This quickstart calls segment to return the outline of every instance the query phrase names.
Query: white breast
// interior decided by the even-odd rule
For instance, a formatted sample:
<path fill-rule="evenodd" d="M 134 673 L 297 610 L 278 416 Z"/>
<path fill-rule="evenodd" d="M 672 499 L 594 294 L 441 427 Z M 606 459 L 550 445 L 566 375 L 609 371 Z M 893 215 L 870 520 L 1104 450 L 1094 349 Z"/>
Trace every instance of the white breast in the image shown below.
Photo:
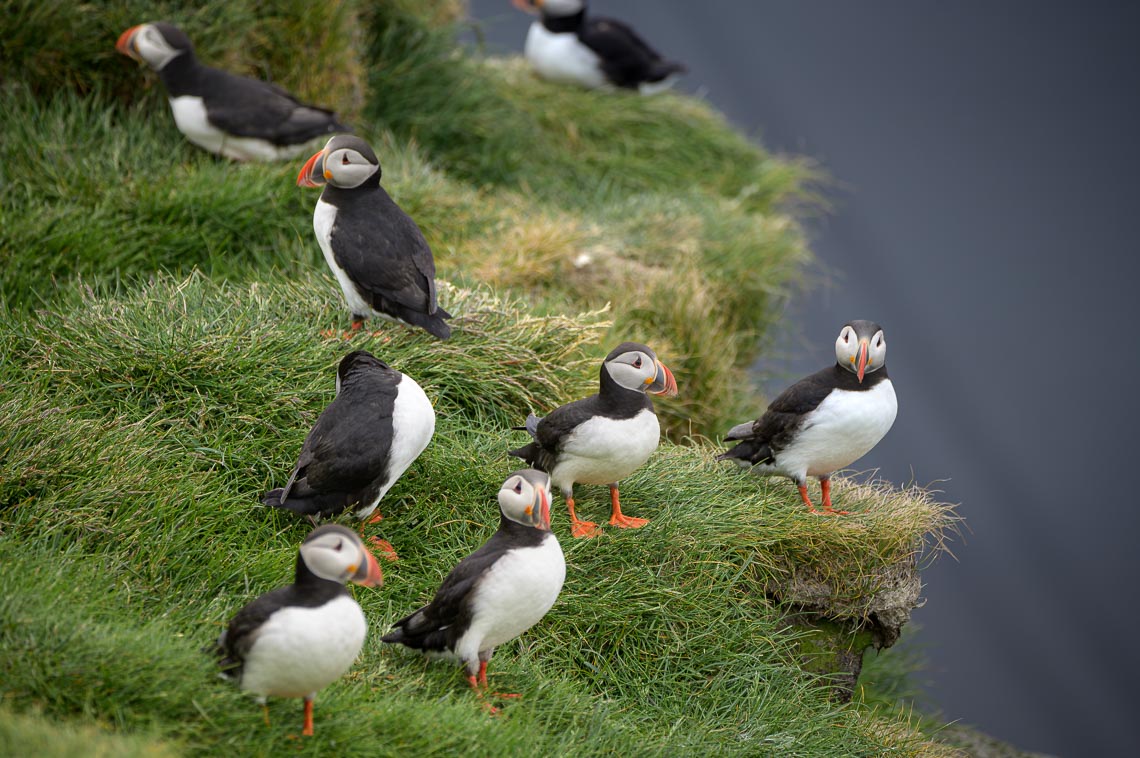
<path fill-rule="evenodd" d="M 598 416 L 579 425 L 564 441 L 558 463 L 551 473 L 552 483 L 564 491 L 576 482 L 590 484 L 614 484 L 632 473 L 645 463 L 658 446 L 660 437 L 660 425 L 653 410 L 644 409 L 631 419 L 619 420 Z"/>
<path fill-rule="evenodd" d="M 599 88 L 611 86 L 601 70 L 598 55 L 581 43 L 575 33 L 552 33 L 545 28 L 539 20 L 531 24 L 525 43 L 524 54 L 541 78 L 557 82 L 575 84 L 588 88 Z"/>
<path fill-rule="evenodd" d="M 244 661 L 241 688 L 262 695 L 289 697 L 303 697 L 316 692 L 341 676 L 348 670 L 361 650 L 367 631 L 367 624 L 360 606 L 350 597 L 345 595 L 316 608 L 288 607 L 274 612 L 256 633 L 256 638 Z"/>
<path fill-rule="evenodd" d="M 782 472 L 794 477 L 826 475 L 850 465 L 868 452 L 883 438 L 894 422 L 897 412 L 897 401 L 892 383 L 888 378 L 867 391 L 835 390 L 812 412 L 792 443 L 777 456 L 777 466 Z"/>
<path fill-rule="evenodd" d="M 434 433 L 435 417 L 433 406 L 420 386 L 407 375 L 402 375 L 397 391 L 393 411 L 393 424 L 394 436 L 390 453 L 388 482 L 381 488 L 375 500 L 368 506 L 356 512 L 359 519 L 367 518 L 392 486 L 428 445 Z"/>
<path fill-rule="evenodd" d="M 281 147 L 261 139 L 229 136 L 209 122 L 205 106 L 201 97 L 181 96 L 169 100 L 176 125 L 189 141 L 209 151 L 232 159 L 244 161 L 270 161 L 287 159 L 300 155 L 307 146 L 299 145 Z"/>
<path fill-rule="evenodd" d="M 561 547 L 553 534 L 548 532 L 541 546 L 512 550 L 503 555 L 480 579 L 471 601 L 472 619 L 469 628 L 457 642 L 454 653 L 464 661 L 476 661 L 480 652 L 487 651 L 519 636 L 543 618 L 557 599 L 565 578 L 565 563 Z"/>
<path fill-rule="evenodd" d="M 373 313 L 371 306 L 360 295 L 346 272 L 336 262 L 331 243 L 331 236 L 337 213 L 336 206 L 319 199 L 314 210 L 313 224 L 316 237 L 327 264 L 339 283 L 347 305 L 354 315 L 367 316 Z"/>

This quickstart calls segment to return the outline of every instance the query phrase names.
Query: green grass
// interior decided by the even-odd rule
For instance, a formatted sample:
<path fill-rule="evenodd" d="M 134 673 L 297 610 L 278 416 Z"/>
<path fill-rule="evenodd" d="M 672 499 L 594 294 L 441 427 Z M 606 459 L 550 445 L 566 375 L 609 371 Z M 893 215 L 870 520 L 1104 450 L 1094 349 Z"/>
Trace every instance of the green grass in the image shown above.
<path fill-rule="evenodd" d="M 756 480 L 716 461 L 710 439 L 762 407 L 746 372 L 811 258 L 792 210 L 810 197 L 811 170 L 746 141 L 703 103 L 675 94 L 650 98 L 562 89 L 537 81 L 522 64 L 457 51 L 450 26 L 461 14 L 457 0 L 358 2 L 83 4 L 16 1 L 0 17 L 0 133 L 0 494 L 0 754 L 211 754 L 344 753 L 877 755 L 938 752 L 891 703 L 900 697 L 905 660 L 851 706 L 837 706 L 797 657 L 799 639 L 768 592 L 805 576 L 829 589 L 839 621 L 858 625 L 894 565 L 937 552 L 954 515 L 921 492 L 840 481 L 835 499 L 858 514 L 838 521 L 808 516 L 788 482 Z M 306 432 L 331 397 L 335 365 L 350 347 L 365 347 L 420 381 L 439 414 L 434 442 L 385 499 L 380 531 L 401 552 L 382 589 L 355 591 L 371 622 L 370 640 L 353 671 L 320 695 L 315 740 L 296 742 L 299 703 L 273 703 L 271 728 L 248 697 L 216 679 L 212 661 L 200 651 L 253 595 L 286 582 L 307 524 L 258 506 L 260 494 L 287 476 Z M 525 695 L 493 720 L 474 702 L 458 670 L 377 643 L 392 621 L 427 599 L 450 566 L 486 538 L 496 520 L 494 491 L 516 463 L 505 452 L 526 438 L 508 427 L 595 390 L 600 357 L 626 338 L 648 342 L 676 373 L 682 395 L 656 404 L 670 439 L 621 489 L 627 513 L 653 519 L 644 530 L 573 542 L 556 514 L 568 561 L 567 587 L 546 620 L 495 656 L 493 686 Z M 455 314 L 453 338 L 444 344 L 397 325 L 349 343 L 319 336 L 349 320 L 311 232 L 316 194 L 294 186 L 299 164 L 238 165 L 195 150 L 176 132 L 156 76 L 114 52 L 114 39 L 129 25 L 161 18 L 182 24 L 206 62 L 271 79 L 349 116 L 382 159 L 385 187 L 421 226 L 436 254 L 441 304 Z M 608 508 L 604 488 L 580 487 L 580 512 L 597 520 Z"/>
<path fill-rule="evenodd" d="M 378 638 L 391 622 L 427 598 L 449 566 L 489 536 L 495 517 L 494 491 L 515 464 L 504 452 L 520 438 L 506 427 L 541 396 L 573 395 L 593 383 L 596 370 L 581 348 L 607 325 L 595 315 L 538 318 L 483 291 L 448 291 L 467 315 L 446 350 L 399 326 L 361 344 L 419 380 L 437 407 L 440 423 L 431 446 L 382 503 L 379 532 L 396 546 L 402 559 L 386 566 L 386 587 L 356 593 L 370 619 L 371 637 L 353 673 L 324 692 L 317 708 L 317 736 L 305 749 L 321 753 L 345 744 L 374 755 L 472 750 L 489 754 L 603 754 L 639 746 L 641 753 L 862 754 L 921 748 L 923 739 L 892 721 L 828 703 L 825 690 L 799 668 L 779 612 L 755 589 L 805 566 L 826 566 L 845 577 L 868 574 L 912 554 L 917 543 L 947 526 L 948 512 L 926 499 L 839 483 L 836 499 L 859 514 L 840 521 L 807 515 L 791 485 L 740 475 L 713 460 L 713 448 L 668 445 L 622 487 L 626 511 L 653 519 L 639 532 L 610 531 L 595 541 L 570 540 L 561 512 L 554 519 L 568 557 L 568 579 L 557 606 L 536 629 L 497 652 L 491 672 L 495 688 L 524 694 L 490 720 L 470 695 L 457 667 L 379 645 Z M 334 366 L 347 345 L 315 336 L 338 313 L 335 300 L 313 282 L 233 286 L 194 277 L 125 288 L 121 294 L 72 292 L 61 309 L 4 320 L 0 342 L 9 358 L 0 371 L 6 397 L 0 405 L 1 574 L 5 588 L 0 628 L 4 702 L 158 738 L 191 752 L 272 752 L 287 749 L 297 728 L 298 703 L 275 703 L 269 729 L 250 700 L 214 678 L 212 663 L 202 652 L 235 609 L 254 595 L 287 581 L 306 522 L 258 506 L 258 494 L 281 482 L 314 418 L 331 398 Z M 602 488 L 581 487 L 580 512 L 601 516 L 608 500 Z"/>

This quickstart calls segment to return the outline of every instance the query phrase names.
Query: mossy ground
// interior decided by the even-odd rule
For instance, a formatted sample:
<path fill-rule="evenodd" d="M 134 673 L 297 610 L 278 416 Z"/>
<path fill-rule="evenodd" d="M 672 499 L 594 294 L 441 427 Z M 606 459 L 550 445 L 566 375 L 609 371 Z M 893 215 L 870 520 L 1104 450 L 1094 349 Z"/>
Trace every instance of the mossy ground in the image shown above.
<path fill-rule="evenodd" d="M 82 5 L 18 2 L 5 19 L 0 155 L 0 388 L 0 655 L 3 707 L 21 716 L 3 735 L 23 753 L 44 738 L 61 754 L 96 729 L 112 751 L 268 754 L 289 750 L 383 754 L 723 754 L 836 755 L 936 751 L 900 716 L 864 705 L 836 706 L 796 659 L 796 639 L 763 592 L 765 584 L 808 566 L 857 598 L 877 571 L 936 543 L 952 516 L 920 492 L 837 485 L 837 499 L 857 513 L 840 521 L 810 517 L 786 482 L 755 480 L 714 461 L 710 438 L 761 408 L 745 372 L 809 257 L 788 204 L 805 196 L 806 170 L 746 142 L 703 104 L 674 94 L 650 99 L 558 89 L 535 80 L 516 62 L 484 61 L 456 52 L 448 31 L 432 24 L 455 19 L 455 3 L 381 3 L 278 4 L 271 13 L 249 3 Z M 440 418 L 434 442 L 382 503 L 381 532 L 401 553 L 382 590 L 356 592 L 370 619 L 371 639 L 353 672 L 320 695 L 315 740 L 296 742 L 297 703 L 275 703 L 270 729 L 248 698 L 215 679 L 205 647 L 237 606 L 286 580 L 306 524 L 258 507 L 258 495 L 286 477 L 305 433 L 331 396 L 334 365 L 350 347 L 366 347 L 421 382 Z M 626 512 L 652 518 L 649 528 L 572 541 L 555 515 L 570 566 L 566 588 L 547 620 L 494 658 L 493 683 L 524 695 L 493 720 L 473 701 L 455 667 L 383 648 L 377 639 L 391 621 L 425 599 L 449 567 L 491 533 L 496 487 L 515 464 L 504 453 L 522 439 L 508 427 L 592 390 L 599 357 L 624 338 L 649 342 L 675 371 L 683 396 L 657 405 L 673 440 L 622 487 Z M 350 115 L 383 160 L 385 187 L 420 224 L 435 251 L 443 305 L 456 314 L 454 339 L 443 344 L 396 325 L 352 344 L 318 335 L 348 320 L 310 232 L 314 197 L 293 186 L 298 165 L 237 165 L 203 154 L 177 135 L 153 77 L 112 50 L 121 29 L 157 17 L 182 23 L 206 61 L 267 76 Z M 603 516 L 605 495 L 586 486 L 579 495 L 584 516 Z M 321 51 L 330 67 L 320 71 L 299 49 Z"/>

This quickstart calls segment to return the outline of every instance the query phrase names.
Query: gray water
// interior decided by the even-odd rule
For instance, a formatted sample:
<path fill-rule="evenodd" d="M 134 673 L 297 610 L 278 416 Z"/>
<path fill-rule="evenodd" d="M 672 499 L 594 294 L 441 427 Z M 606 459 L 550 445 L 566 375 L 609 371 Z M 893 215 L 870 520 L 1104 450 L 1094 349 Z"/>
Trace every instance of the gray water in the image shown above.
<path fill-rule="evenodd" d="M 729 0 L 594 0 L 593 10 L 630 22 L 656 47 L 691 68 L 680 89 L 700 95 L 772 150 L 811 156 L 832 178 L 830 215 L 808 222 L 823 281 L 788 309 L 777 353 L 759 366 L 770 393 L 833 360 L 833 340 L 844 321 L 863 317 L 883 324 L 889 343 L 888 361 L 901 407 L 889 437 L 857 465 L 898 483 L 933 484 L 966 520 L 968 531 L 924 575 L 926 605 L 915 613 L 913 639 L 931 663 L 923 677 L 928 698 L 949 719 L 960 719 L 1023 748 L 1069 756 L 1124 755 L 1135 749 L 1136 614 L 1140 518 L 1130 474 L 1140 408 L 1136 222 L 1140 124 L 1140 7 L 1135 4 L 908 0 L 748 2 Z M 503 0 L 470 0 L 491 52 L 520 52 L 529 20 Z"/>

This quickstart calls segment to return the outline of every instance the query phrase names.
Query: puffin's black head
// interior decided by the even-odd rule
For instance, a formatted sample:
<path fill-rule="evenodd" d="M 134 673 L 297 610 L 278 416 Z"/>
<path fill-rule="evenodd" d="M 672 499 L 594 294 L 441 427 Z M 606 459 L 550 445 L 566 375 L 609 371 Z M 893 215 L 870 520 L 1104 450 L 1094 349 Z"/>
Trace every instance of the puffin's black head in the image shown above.
<path fill-rule="evenodd" d="M 153 22 L 135 26 L 122 33 L 116 44 L 116 49 L 123 54 L 145 63 L 155 71 L 160 71 L 174 59 L 182 55 L 193 56 L 193 47 L 188 37 L 178 28 L 168 22 Z"/>
<path fill-rule="evenodd" d="M 861 384 L 866 373 L 874 372 L 885 366 L 886 343 L 882 328 L 877 323 L 865 320 L 853 320 L 844 325 L 835 343 L 836 360 L 841 367 L 856 374 Z"/>
<path fill-rule="evenodd" d="M 563 18 L 573 16 L 583 12 L 586 7 L 586 0 L 512 0 L 513 4 L 519 9 L 529 13 L 540 12 L 545 18 Z"/>
<path fill-rule="evenodd" d="M 644 344 L 632 342 L 625 342 L 612 350 L 601 365 L 601 383 L 604 388 L 609 381 L 627 390 L 672 396 L 676 395 L 678 390 L 675 380 L 670 370 L 657 357 L 653 350 Z"/>
<path fill-rule="evenodd" d="M 338 524 L 326 524 L 315 529 L 306 537 L 299 548 L 298 565 L 298 580 L 303 574 L 302 567 L 318 578 L 343 584 L 350 581 L 366 586 L 378 586 L 382 584 L 381 570 L 375 558 L 354 531 Z"/>
<path fill-rule="evenodd" d="M 338 366 L 336 387 L 338 394 L 343 383 L 350 376 L 358 373 L 372 371 L 378 369 L 388 371 L 390 367 L 367 351 L 359 350 L 347 354 L 341 361 Z"/>
<path fill-rule="evenodd" d="M 346 189 L 356 188 L 364 185 L 373 186 L 378 185 L 381 175 L 380 162 L 369 144 L 362 139 L 353 135 L 337 135 L 332 137 L 323 149 L 309 158 L 298 175 L 297 186 L 316 187 L 325 184 Z"/>
<path fill-rule="evenodd" d="M 513 472 L 505 481 L 498 494 L 498 499 L 503 516 L 512 521 L 542 530 L 550 531 L 550 475 L 530 468 Z"/>

